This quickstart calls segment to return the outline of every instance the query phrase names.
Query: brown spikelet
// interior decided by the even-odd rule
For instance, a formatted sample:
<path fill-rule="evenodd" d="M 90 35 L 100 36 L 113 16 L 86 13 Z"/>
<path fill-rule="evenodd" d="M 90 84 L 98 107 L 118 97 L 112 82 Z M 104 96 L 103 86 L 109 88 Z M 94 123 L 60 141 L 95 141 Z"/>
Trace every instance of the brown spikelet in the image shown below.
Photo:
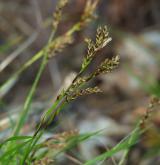
<path fill-rule="evenodd" d="M 68 2 L 68 0 L 59 0 L 58 2 L 58 6 L 57 4 L 54 14 L 53 12 L 53 20 L 52 27 L 53 25 L 53 30 L 56 30 L 59 23 L 61 19 L 62 15 L 62 10 L 66 5 Z"/>
<path fill-rule="evenodd" d="M 70 138 L 79 134 L 80 133 L 76 130 L 71 130 L 69 131 L 68 131 L 54 135 L 53 138 L 54 139 L 62 141 L 65 141 Z"/>
<path fill-rule="evenodd" d="M 73 100 L 81 96 L 89 95 L 95 93 L 99 93 L 103 91 L 97 87 L 95 87 L 91 88 L 81 89 L 75 92 L 74 93 L 67 96 L 66 100 L 69 101 Z"/>
<path fill-rule="evenodd" d="M 92 58 L 95 52 L 95 45 L 93 41 L 91 39 L 87 38 L 86 37 L 85 41 L 88 45 L 87 54 L 86 59 L 88 59 Z"/>
<path fill-rule="evenodd" d="M 155 107 L 156 107 L 160 105 L 160 99 L 156 97 L 152 97 L 148 106 L 146 112 L 143 116 L 140 122 L 140 128 L 144 129 L 146 126 L 146 124 L 150 117 Z"/>
<path fill-rule="evenodd" d="M 74 82 L 73 81 L 69 90 L 69 92 L 72 92 L 81 85 L 87 81 L 87 77 L 78 77 Z"/>
<path fill-rule="evenodd" d="M 82 65 L 82 69 L 86 67 L 92 60 L 95 56 L 97 52 L 98 51 L 104 47 L 111 41 L 111 37 L 108 36 L 108 31 L 106 26 L 102 27 L 99 27 L 97 30 L 95 42 L 90 39 L 86 38 L 88 39 L 85 39 L 86 42 L 88 46 L 87 53 L 87 54 L 84 58 Z"/>
<path fill-rule="evenodd" d="M 54 160 L 51 159 L 47 157 L 43 157 L 42 159 L 34 161 L 32 164 L 35 165 L 53 165 L 54 164 Z"/>
<path fill-rule="evenodd" d="M 51 44 L 48 50 L 48 58 L 54 57 L 53 56 L 57 53 L 58 53 L 62 52 L 65 47 L 70 44 L 73 43 L 73 36 L 71 35 L 65 35 L 62 37 L 60 37 L 55 40 L 52 44 L 52 46 Z"/>
<path fill-rule="evenodd" d="M 80 133 L 76 130 L 70 130 L 72 131 L 67 131 L 62 133 L 56 134 L 52 137 L 46 140 L 43 145 L 47 147 L 48 148 L 56 149 L 59 150 L 67 146 L 67 143 L 69 139 L 78 135 Z"/>
<path fill-rule="evenodd" d="M 94 12 L 99 1 L 100 0 L 88 0 L 86 3 L 86 4 L 83 15 L 81 17 L 81 26 L 83 26 L 89 22 L 90 22 L 90 20 L 96 17 L 94 14 Z"/>
<path fill-rule="evenodd" d="M 94 73 L 94 76 L 96 76 L 100 74 L 107 73 L 108 73 L 115 69 L 119 64 L 120 57 L 118 55 L 114 57 L 111 59 L 107 59 L 109 58 L 105 59 L 105 61 L 101 63 L 99 67 L 98 67 Z"/>
<path fill-rule="evenodd" d="M 108 34 L 107 26 L 104 26 L 102 29 L 101 25 L 97 30 L 96 38 L 96 42 L 95 47 L 98 49 L 102 49 L 104 47 L 112 40 L 111 37 L 108 36 L 109 32 Z"/>

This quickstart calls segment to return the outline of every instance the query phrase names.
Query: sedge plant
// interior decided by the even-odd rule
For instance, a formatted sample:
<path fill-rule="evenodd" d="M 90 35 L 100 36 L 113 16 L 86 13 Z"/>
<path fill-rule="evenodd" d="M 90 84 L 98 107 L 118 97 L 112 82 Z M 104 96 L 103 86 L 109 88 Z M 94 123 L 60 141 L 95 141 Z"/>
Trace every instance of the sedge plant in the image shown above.
<path fill-rule="evenodd" d="M 97 29 L 95 39 L 88 38 L 84 40 L 87 44 L 87 49 L 79 71 L 68 88 L 64 89 L 60 92 L 51 106 L 47 110 L 46 109 L 41 117 L 39 125 L 32 136 L 21 135 L 21 131 L 24 125 L 30 110 L 31 105 L 39 82 L 42 74 L 48 63 L 48 61 L 60 52 L 66 47 L 74 41 L 74 33 L 84 28 L 94 17 L 94 12 L 98 3 L 98 0 L 88 0 L 83 13 L 79 21 L 65 33 L 61 36 L 55 37 L 56 32 L 61 19 L 62 19 L 62 10 L 68 2 L 68 0 L 60 0 L 53 15 L 54 20 L 52 26 L 52 32 L 46 46 L 35 55 L 28 61 L 0 87 L 0 96 L 3 96 L 3 89 L 9 84 L 16 79 L 29 67 L 41 57 L 41 61 L 39 69 L 27 96 L 19 118 L 11 136 L 0 144 L 0 164 L 5 165 L 22 165 L 55 164 L 56 157 L 61 153 L 66 151 L 74 147 L 80 143 L 94 136 L 98 135 L 101 131 L 83 134 L 80 134 L 75 130 L 58 134 L 51 138 L 40 142 L 40 140 L 45 130 L 55 119 L 63 109 L 66 106 L 73 100 L 86 95 L 102 92 L 102 91 L 98 86 L 91 87 L 89 82 L 101 74 L 106 74 L 111 72 L 118 67 L 121 58 L 117 55 L 111 58 L 107 58 L 101 62 L 95 68 L 91 73 L 86 72 L 95 59 L 99 57 L 99 51 L 105 47 L 111 40 L 106 26 L 99 26 Z M 111 157 L 116 153 L 122 150 L 125 150 L 124 155 L 120 161 L 119 165 L 123 164 L 131 146 L 132 146 L 137 142 L 140 135 L 145 130 L 142 128 L 150 112 L 149 109 L 145 116 L 132 132 L 112 149 L 93 159 L 86 162 L 79 162 L 79 164 L 92 165 Z"/>

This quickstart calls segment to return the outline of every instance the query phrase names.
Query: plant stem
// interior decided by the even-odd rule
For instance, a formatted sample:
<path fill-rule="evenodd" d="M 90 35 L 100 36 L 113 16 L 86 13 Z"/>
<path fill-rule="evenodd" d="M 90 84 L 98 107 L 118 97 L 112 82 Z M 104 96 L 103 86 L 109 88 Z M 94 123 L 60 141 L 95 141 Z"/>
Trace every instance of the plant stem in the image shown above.
<path fill-rule="evenodd" d="M 15 128 L 13 135 L 15 136 L 19 134 L 19 132 L 23 125 L 25 121 L 26 117 L 26 115 L 27 115 L 30 108 L 34 93 L 35 93 L 37 86 L 43 71 L 44 70 L 47 63 L 47 56 L 44 56 L 42 60 L 42 62 L 38 71 L 37 75 L 31 88 L 28 95 L 27 94 L 27 98 L 24 104 L 24 106 L 21 114 Z"/>

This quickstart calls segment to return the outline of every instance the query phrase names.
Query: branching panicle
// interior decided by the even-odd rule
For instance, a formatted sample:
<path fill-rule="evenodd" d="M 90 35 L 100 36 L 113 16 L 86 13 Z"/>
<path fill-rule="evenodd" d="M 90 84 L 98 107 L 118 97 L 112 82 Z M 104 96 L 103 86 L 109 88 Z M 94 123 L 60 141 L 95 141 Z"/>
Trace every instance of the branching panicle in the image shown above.
<path fill-rule="evenodd" d="M 108 59 L 108 58 L 98 66 L 98 67 L 94 72 L 87 76 L 82 76 L 82 75 L 87 69 L 89 65 L 92 61 L 96 55 L 98 51 L 104 47 L 111 39 L 108 35 L 107 27 L 105 26 L 103 27 L 99 27 L 97 30 L 95 41 L 93 41 L 90 39 L 86 39 L 86 41 L 88 45 L 87 54 L 84 59 L 82 65 L 81 69 L 68 88 L 60 93 L 56 100 L 55 104 L 53 106 L 53 110 L 52 107 L 46 111 L 46 112 L 42 118 L 40 128 L 45 125 L 45 127 L 58 115 L 64 105 L 73 100 L 81 96 L 101 92 L 101 91 L 98 87 L 90 88 L 91 87 L 85 88 L 90 80 L 91 80 L 95 77 L 103 73 L 107 73 L 110 72 L 118 66 L 119 62 L 119 56 L 113 57 L 112 59 Z M 67 33 L 66 37 L 70 37 L 65 41 L 65 38 L 57 40 L 54 46 L 55 47 L 50 50 L 54 50 L 53 55 L 55 51 L 61 51 L 65 46 L 68 42 L 68 40 L 71 41 L 70 38 L 72 36 L 68 35 L 71 33 Z M 59 49 L 60 47 L 60 43 L 61 45 L 61 49 Z"/>
<path fill-rule="evenodd" d="M 103 27 L 99 27 L 97 30 L 95 42 L 90 39 L 85 39 L 85 41 L 86 41 L 88 45 L 87 54 L 84 59 L 82 65 L 82 69 L 83 69 L 89 65 L 89 64 L 95 56 L 97 52 L 98 51 L 107 45 L 111 40 L 111 39 L 108 35 L 107 27 L 105 26 Z"/>

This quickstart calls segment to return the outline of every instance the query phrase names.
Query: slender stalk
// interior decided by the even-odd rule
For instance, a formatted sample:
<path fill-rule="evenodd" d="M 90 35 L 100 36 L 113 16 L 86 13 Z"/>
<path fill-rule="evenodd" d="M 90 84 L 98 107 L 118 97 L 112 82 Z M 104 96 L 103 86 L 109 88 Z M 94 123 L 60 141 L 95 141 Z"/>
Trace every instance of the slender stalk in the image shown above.
<path fill-rule="evenodd" d="M 14 136 L 18 135 L 20 130 L 22 127 L 25 121 L 26 117 L 26 115 L 27 115 L 30 108 L 34 93 L 35 93 L 38 83 L 45 67 L 47 63 L 47 56 L 44 56 L 38 72 L 33 84 L 30 90 L 28 96 L 27 94 L 27 98 L 24 104 L 24 106 L 21 114 L 17 123 L 13 134 Z"/>

